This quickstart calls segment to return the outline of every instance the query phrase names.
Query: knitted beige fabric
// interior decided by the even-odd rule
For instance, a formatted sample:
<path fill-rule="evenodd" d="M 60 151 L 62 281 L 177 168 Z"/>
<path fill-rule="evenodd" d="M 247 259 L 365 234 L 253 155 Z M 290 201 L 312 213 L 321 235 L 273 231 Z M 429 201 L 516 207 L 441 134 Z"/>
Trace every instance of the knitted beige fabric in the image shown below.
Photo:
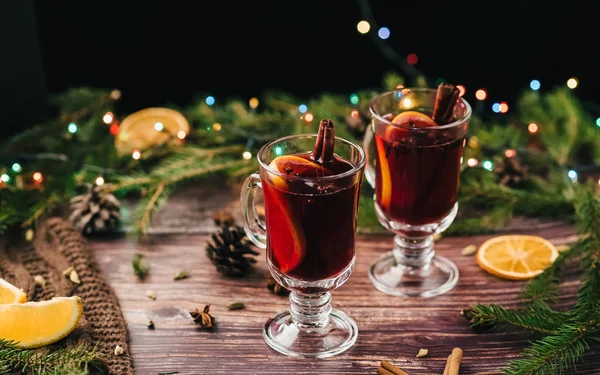
<path fill-rule="evenodd" d="M 40 225 L 32 242 L 25 242 L 18 246 L 0 246 L 0 277 L 24 290 L 30 301 L 42 301 L 58 296 L 80 296 L 83 303 L 84 314 L 78 328 L 66 338 L 51 346 L 62 347 L 66 345 L 87 344 L 97 347 L 105 359 L 110 375 L 134 375 L 133 365 L 129 350 L 127 326 L 122 315 L 118 301 L 112 289 L 105 280 L 88 251 L 85 239 L 65 220 L 58 218 L 50 218 Z M 80 278 L 81 284 L 75 284 L 63 275 L 63 271 L 72 265 Z M 46 281 L 45 286 L 36 285 L 33 278 L 37 275 L 42 275 Z M 122 346 L 124 350 L 123 354 L 117 356 L 114 352 L 116 345 Z"/>

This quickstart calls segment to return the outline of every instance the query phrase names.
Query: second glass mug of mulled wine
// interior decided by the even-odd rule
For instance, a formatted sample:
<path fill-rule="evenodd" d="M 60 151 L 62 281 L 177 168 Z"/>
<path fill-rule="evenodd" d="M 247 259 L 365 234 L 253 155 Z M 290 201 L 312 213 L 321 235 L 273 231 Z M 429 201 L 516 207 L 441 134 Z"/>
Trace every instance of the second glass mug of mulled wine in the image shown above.
<path fill-rule="evenodd" d="M 371 125 L 365 134 L 364 145 L 368 161 L 365 173 L 368 181 L 375 190 L 374 205 L 379 222 L 389 231 L 395 233 L 393 248 L 370 267 L 369 277 L 377 289 L 389 295 L 412 297 L 430 297 L 446 293 L 456 285 L 459 273 L 455 264 L 447 258 L 434 254 L 434 235 L 447 229 L 456 217 L 458 206 L 457 202 L 460 173 L 468 125 L 471 115 L 471 107 L 459 94 L 458 88 L 444 82 L 437 89 L 425 88 L 404 88 L 383 93 L 375 97 L 370 103 Z"/>
<path fill-rule="evenodd" d="M 283 354 L 296 357 L 328 357 L 345 351 L 355 343 L 358 330 L 354 321 L 344 313 L 332 308 L 330 291 L 346 282 L 353 270 L 355 259 L 355 239 L 359 198 L 366 157 L 361 147 L 347 140 L 335 137 L 332 121 L 322 120 L 317 135 L 293 135 L 275 140 L 262 147 L 257 156 L 260 171 L 249 176 L 244 183 L 241 192 L 241 205 L 246 233 L 253 243 L 266 250 L 268 268 L 275 280 L 291 291 L 289 310 L 268 320 L 263 328 L 264 339 L 270 347 Z M 256 213 L 255 197 L 259 189 L 263 192 L 265 222 Z"/>

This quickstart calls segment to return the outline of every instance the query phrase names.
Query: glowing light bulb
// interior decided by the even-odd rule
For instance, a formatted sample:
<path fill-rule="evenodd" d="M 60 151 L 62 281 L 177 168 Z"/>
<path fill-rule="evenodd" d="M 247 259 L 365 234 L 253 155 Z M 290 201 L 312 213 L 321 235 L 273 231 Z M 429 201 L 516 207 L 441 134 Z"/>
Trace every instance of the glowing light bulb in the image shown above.
<path fill-rule="evenodd" d="M 500 103 L 494 103 L 492 106 L 492 108 L 493 112 L 498 113 L 500 112 Z"/>
<path fill-rule="evenodd" d="M 358 118 L 359 116 L 359 112 L 357 110 L 353 110 L 351 113 L 351 117 L 354 118 Z"/>
<path fill-rule="evenodd" d="M 600 117 L 596 119 L 596 125 L 600 127 Z"/>
<path fill-rule="evenodd" d="M 105 182 L 104 178 L 100 176 L 95 179 L 96 186 L 97 185 L 103 185 Z"/>
<path fill-rule="evenodd" d="M 19 173 L 22 169 L 21 165 L 18 163 L 14 163 L 12 166 L 12 170 L 17 173 Z"/>
<path fill-rule="evenodd" d="M 578 178 L 578 175 L 576 171 L 574 170 L 569 170 L 567 176 L 573 181 L 571 182 L 576 182 Z"/>
<path fill-rule="evenodd" d="M 513 149 L 507 149 L 505 152 L 505 156 L 508 158 L 510 158 L 516 155 L 516 151 Z"/>
<path fill-rule="evenodd" d="M 536 79 L 535 79 L 530 82 L 530 88 L 535 91 L 539 90 L 541 86 L 541 82 Z"/>
<path fill-rule="evenodd" d="M 509 108 L 507 103 L 505 102 L 501 102 L 499 108 L 500 113 L 507 113 Z"/>
<path fill-rule="evenodd" d="M 103 118 L 103 122 L 106 124 L 111 124 L 114 118 L 114 116 L 112 112 L 108 112 L 104 114 Z"/>
<path fill-rule="evenodd" d="M 258 107 L 259 103 L 259 102 L 258 98 L 254 97 L 253 97 L 249 100 L 249 104 L 250 108 L 254 109 Z"/>
<path fill-rule="evenodd" d="M 156 122 L 154 125 L 154 129 L 157 131 L 162 131 L 164 128 L 164 124 L 161 122 Z"/>
<path fill-rule="evenodd" d="M 248 160 L 252 158 L 252 156 L 251 152 L 247 151 L 244 151 L 242 155 L 243 159 Z"/>
<path fill-rule="evenodd" d="M 278 146 L 276 147 L 275 147 L 274 151 L 277 156 L 278 156 L 282 155 L 284 151 L 283 147 L 279 146 Z"/>
<path fill-rule="evenodd" d="M 389 28 L 385 27 L 381 27 L 378 31 L 378 35 L 380 38 L 384 40 L 389 38 L 390 34 L 390 32 Z"/>
<path fill-rule="evenodd" d="M 575 89 L 578 85 L 578 80 L 575 78 L 570 78 L 567 82 L 567 84 L 568 88 L 573 89 Z"/>
<path fill-rule="evenodd" d="M 305 104 L 301 104 L 300 106 L 299 104 L 298 111 L 301 113 L 306 113 L 308 109 L 308 108 Z"/>
<path fill-rule="evenodd" d="M 76 124 L 74 123 L 70 123 L 68 126 L 68 131 L 73 134 L 76 133 L 78 128 Z"/>
<path fill-rule="evenodd" d="M 534 134 L 538 132 L 539 128 L 537 124 L 535 123 L 530 123 L 528 126 L 528 132 L 532 134 Z"/>
<path fill-rule="evenodd" d="M 139 160 L 141 156 L 141 152 L 138 150 L 133 150 L 132 154 L 132 158 L 136 160 Z"/>
<path fill-rule="evenodd" d="M 210 106 L 212 106 L 215 102 L 215 98 L 212 96 L 207 96 L 205 100 L 206 104 Z"/>
<path fill-rule="evenodd" d="M 476 98 L 476 99 L 481 100 L 485 100 L 487 97 L 487 92 L 483 89 L 478 89 L 475 94 Z"/>
<path fill-rule="evenodd" d="M 111 91 L 110 96 L 113 100 L 118 100 L 121 96 L 121 91 L 117 89 Z"/>
<path fill-rule="evenodd" d="M 402 105 L 406 108 L 411 108 L 412 104 L 412 100 L 409 98 L 404 98 L 402 102 Z"/>
<path fill-rule="evenodd" d="M 361 34 L 365 34 L 368 33 L 370 29 L 370 25 L 368 21 L 363 20 L 357 23 L 357 29 Z"/>
<path fill-rule="evenodd" d="M 213 130 L 218 131 L 220 131 L 222 129 L 222 125 L 219 123 L 214 123 L 212 126 Z"/>
<path fill-rule="evenodd" d="M 478 165 L 478 160 L 474 158 L 469 158 L 467 162 L 467 165 L 470 167 L 474 167 Z"/>
<path fill-rule="evenodd" d="M 185 139 L 186 135 L 185 131 L 181 130 L 179 132 L 178 130 L 177 137 L 182 140 Z"/>
<path fill-rule="evenodd" d="M 38 172 L 35 172 L 33 175 L 33 180 L 37 182 L 41 182 L 43 180 L 43 176 L 42 173 Z"/>
<path fill-rule="evenodd" d="M 483 164 L 483 168 L 489 171 L 491 171 L 493 168 L 493 163 L 489 160 L 485 160 Z"/>
<path fill-rule="evenodd" d="M 112 124 L 109 129 L 110 134 L 114 136 L 118 134 L 119 132 L 119 125 L 115 124 Z"/>
<path fill-rule="evenodd" d="M 3 174 L 0 176 L 0 180 L 5 183 L 9 182 L 10 180 L 10 176 L 7 174 Z"/>
<path fill-rule="evenodd" d="M 310 122 L 313 121 L 314 117 L 311 113 L 307 113 L 304 118 L 306 122 Z"/>
<path fill-rule="evenodd" d="M 418 56 L 414 53 L 410 53 L 407 57 L 407 63 L 411 65 L 414 65 L 418 63 Z"/>
<path fill-rule="evenodd" d="M 357 94 L 354 94 L 350 95 L 350 100 L 351 104 L 356 105 L 359 103 L 359 98 Z"/>

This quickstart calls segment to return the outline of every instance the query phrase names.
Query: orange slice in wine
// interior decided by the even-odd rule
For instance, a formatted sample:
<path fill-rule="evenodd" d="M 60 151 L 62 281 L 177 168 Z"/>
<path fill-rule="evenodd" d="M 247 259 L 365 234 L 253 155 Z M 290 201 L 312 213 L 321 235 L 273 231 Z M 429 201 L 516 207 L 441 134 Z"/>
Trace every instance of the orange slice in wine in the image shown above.
<path fill-rule="evenodd" d="M 272 169 L 291 176 L 314 177 L 325 176 L 329 174 L 329 170 L 318 164 L 312 161 L 296 155 L 285 155 L 274 158 L 268 166 Z M 278 176 L 270 175 L 271 178 L 276 187 L 282 189 L 286 189 L 286 183 L 284 179 Z"/>
<path fill-rule="evenodd" d="M 395 124 L 406 126 L 413 128 L 426 128 L 434 126 L 438 126 L 432 118 L 423 113 L 415 111 L 406 111 L 398 114 L 392 121 Z M 385 139 L 391 142 L 399 142 L 409 134 L 406 129 L 393 126 L 388 126 L 385 132 Z"/>
<path fill-rule="evenodd" d="M 375 136 L 376 144 L 377 151 L 379 156 L 379 161 L 378 159 L 379 166 L 381 185 L 381 195 L 379 198 L 379 202 L 382 207 L 388 210 L 391 202 L 392 193 L 391 174 L 388 161 L 386 157 L 385 145 L 385 141 L 381 138 L 379 136 Z"/>
<path fill-rule="evenodd" d="M 276 260 L 281 272 L 287 273 L 299 265 L 303 260 L 306 254 L 306 241 L 300 220 L 294 213 L 290 203 L 286 197 L 288 195 L 285 188 L 282 189 L 269 184 L 265 188 L 266 214 L 278 219 L 268 221 L 268 233 L 271 233 L 270 239 L 271 250 Z M 285 182 L 282 178 L 276 177 L 280 180 L 285 184 Z"/>

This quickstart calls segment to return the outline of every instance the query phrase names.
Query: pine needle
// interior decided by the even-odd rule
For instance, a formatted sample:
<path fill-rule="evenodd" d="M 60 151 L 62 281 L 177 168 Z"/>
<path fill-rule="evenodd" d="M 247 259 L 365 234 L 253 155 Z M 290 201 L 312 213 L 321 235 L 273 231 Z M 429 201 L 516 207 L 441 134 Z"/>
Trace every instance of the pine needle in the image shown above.
<path fill-rule="evenodd" d="M 63 349 L 53 350 L 44 349 L 38 350 L 31 350 L 19 349 L 13 342 L 0 339 L 0 375 L 22 374 L 27 375 L 84 375 L 89 373 L 89 369 L 93 367 L 95 372 L 106 373 L 106 369 L 101 356 L 96 349 L 81 345 Z"/>

